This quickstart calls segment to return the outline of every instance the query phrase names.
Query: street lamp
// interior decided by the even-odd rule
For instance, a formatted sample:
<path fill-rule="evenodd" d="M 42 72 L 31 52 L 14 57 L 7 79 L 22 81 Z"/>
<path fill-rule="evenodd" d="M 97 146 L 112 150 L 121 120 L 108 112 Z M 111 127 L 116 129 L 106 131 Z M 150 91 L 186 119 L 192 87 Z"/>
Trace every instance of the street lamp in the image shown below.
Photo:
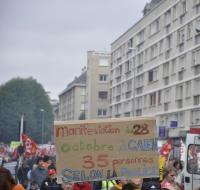
<path fill-rule="evenodd" d="M 44 114 L 45 110 L 44 109 L 40 109 L 40 110 L 42 114 L 42 125 L 41 123 L 42 127 L 42 145 L 44 141 Z"/>

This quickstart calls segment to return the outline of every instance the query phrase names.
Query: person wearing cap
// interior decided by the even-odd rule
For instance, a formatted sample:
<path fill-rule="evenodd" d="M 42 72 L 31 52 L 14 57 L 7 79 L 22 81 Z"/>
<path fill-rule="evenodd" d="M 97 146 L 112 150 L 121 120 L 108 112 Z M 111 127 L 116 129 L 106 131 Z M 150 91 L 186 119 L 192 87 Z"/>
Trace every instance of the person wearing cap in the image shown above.
<path fill-rule="evenodd" d="M 54 169 L 48 169 L 48 177 L 43 181 L 41 185 L 40 190 L 62 190 L 61 185 L 57 183 L 56 172 L 56 170 Z"/>

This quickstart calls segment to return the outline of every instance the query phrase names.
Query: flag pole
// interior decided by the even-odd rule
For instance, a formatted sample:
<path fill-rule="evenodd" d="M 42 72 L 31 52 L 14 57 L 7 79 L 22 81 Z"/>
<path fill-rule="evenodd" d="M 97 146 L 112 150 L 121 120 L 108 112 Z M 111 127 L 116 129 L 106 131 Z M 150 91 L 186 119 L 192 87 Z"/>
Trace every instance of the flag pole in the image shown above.
<path fill-rule="evenodd" d="M 24 123 L 24 115 L 22 113 L 21 117 L 20 128 L 20 143 L 22 144 L 23 143 L 22 140 L 22 135 L 24 127 L 23 125 Z"/>

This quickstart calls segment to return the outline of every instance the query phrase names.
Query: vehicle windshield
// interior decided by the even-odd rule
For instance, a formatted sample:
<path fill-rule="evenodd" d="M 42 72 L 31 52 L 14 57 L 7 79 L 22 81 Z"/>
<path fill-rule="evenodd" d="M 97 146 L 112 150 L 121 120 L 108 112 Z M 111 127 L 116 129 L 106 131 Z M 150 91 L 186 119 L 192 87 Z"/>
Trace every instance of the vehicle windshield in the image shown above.
<path fill-rule="evenodd" d="M 192 145 L 189 145 L 187 156 L 187 167 L 188 173 L 195 174 L 196 174 L 200 175 L 200 145 L 190 144 Z"/>

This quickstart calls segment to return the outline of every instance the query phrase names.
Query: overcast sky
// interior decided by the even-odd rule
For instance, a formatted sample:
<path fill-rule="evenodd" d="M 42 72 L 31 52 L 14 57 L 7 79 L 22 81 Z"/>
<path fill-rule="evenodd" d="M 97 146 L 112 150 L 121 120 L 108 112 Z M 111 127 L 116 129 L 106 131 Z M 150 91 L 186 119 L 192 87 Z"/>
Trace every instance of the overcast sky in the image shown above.
<path fill-rule="evenodd" d="M 110 51 L 110 44 L 121 35 L 142 17 L 142 11 L 145 5 L 150 0 L 0 0 L 0 85 L 15 77 L 27 78 L 32 77 L 42 84 L 45 90 L 51 92 L 51 98 L 58 98 L 58 94 L 61 93 L 72 80 L 81 73 L 81 69 L 87 64 L 87 50 L 104 51 Z"/>

